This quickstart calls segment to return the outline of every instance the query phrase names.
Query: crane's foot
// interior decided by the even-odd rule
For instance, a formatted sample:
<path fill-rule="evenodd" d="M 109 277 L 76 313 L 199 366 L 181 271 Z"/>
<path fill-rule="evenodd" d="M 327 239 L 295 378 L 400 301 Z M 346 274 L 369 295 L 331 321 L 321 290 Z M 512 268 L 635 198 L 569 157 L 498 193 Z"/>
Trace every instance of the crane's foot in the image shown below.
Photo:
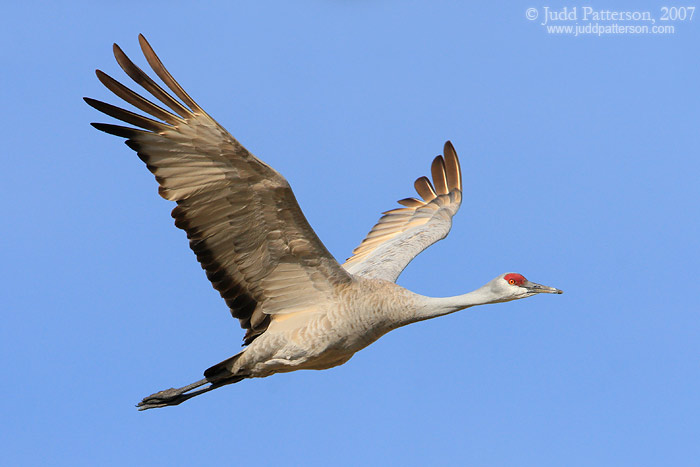
<path fill-rule="evenodd" d="M 219 387 L 212 384 L 199 390 L 193 391 L 193 390 L 210 382 L 206 378 L 181 388 L 172 388 L 155 393 L 143 399 L 137 406 L 140 411 L 155 408 L 177 405 L 189 399 L 198 395 Z"/>
<path fill-rule="evenodd" d="M 247 375 L 230 375 L 227 377 L 222 377 L 213 381 L 206 378 L 181 388 L 172 388 L 155 393 L 145 398 L 137 404 L 139 411 L 155 408 L 177 405 L 191 398 L 225 385 L 236 383 L 248 377 Z M 200 389 L 196 389 L 207 384 L 209 385 Z"/>

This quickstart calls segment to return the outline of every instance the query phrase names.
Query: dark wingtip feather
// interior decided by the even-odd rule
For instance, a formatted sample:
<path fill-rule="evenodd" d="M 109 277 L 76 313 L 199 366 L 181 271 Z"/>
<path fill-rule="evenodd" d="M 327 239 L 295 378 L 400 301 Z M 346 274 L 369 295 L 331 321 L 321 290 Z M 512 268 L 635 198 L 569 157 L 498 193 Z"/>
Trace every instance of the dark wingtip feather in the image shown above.
<path fill-rule="evenodd" d="M 127 138 L 132 138 L 136 136 L 141 133 L 144 133 L 144 131 L 138 129 L 121 126 L 117 125 L 101 123 L 96 123 L 94 122 L 90 125 L 103 132 L 120 137 Z"/>
<path fill-rule="evenodd" d="M 152 47 L 151 47 L 149 42 L 148 41 L 142 33 L 139 33 L 138 38 L 139 43 L 142 48 L 145 47 L 146 47 L 152 50 Z"/>
<path fill-rule="evenodd" d="M 118 62 L 122 57 L 126 57 L 126 55 L 117 43 L 113 43 L 113 48 L 112 46 L 113 54 Z"/>
<path fill-rule="evenodd" d="M 445 143 L 443 152 L 448 186 L 450 190 L 455 189 L 462 190 L 462 178 L 459 160 L 455 149 L 452 143 L 448 139 Z"/>
<path fill-rule="evenodd" d="M 201 107 L 191 98 L 165 67 L 160 59 L 150 44 L 142 34 L 139 34 L 139 44 L 146 59 L 152 69 L 156 74 L 167 86 L 178 97 L 193 111 L 202 111 Z"/>
<path fill-rule="evenodd" d="M 117 96 L 139 109 L 147 113 L 152 116 L 164 121 L 171 125 L 182 122 L 182 119 L 160 107 L 117 81 L 116 80 L 100 70 L 96 70 L 96 74 L 100 82 Z"/>
<path fill-rule="evenodd" d="M 99 105 L 100 101 L 98 101 L 95 99 L 87 97 L 83 97 L 83 99 L 86 103 L 92 107 L 97 109 L 97 108 Z"/>
<path fill-rule="evenodd" d="M 436 156 L 431 165 L 431 173 L 433 181 L 434 186 L 438 195 L 444 195 L 449 193 L 447 181 L 445 165 L 444 160 L 442 156 Z"/>
<path fill-rule="evenodd" d="M 422 201 L 412 197 L 408 197 L 410 198 L 406 198 L 396 201 L 400 204 L 404 206 L 412 208 L 415 207 L 419 207 L 424 205 L 426 204 Z"/>
<path fill-rule="evenodd" d="M 437 197 L 437 195 L 430 181 L 427 177 L 423 176 L 417 179 L 414 183 L 414 187 L 420 196 L 427 202 L 431 201 Z"/>
<path fill-rule="evenodd" d="M 145 89 L 157 99 L 183 118 L 191 117 L 191 111 L 165 91 L 157 84 L 142 70 L 131 61 L 117 44 L 114 43 L 113 50 L 115 58 L 120 66 L 131 79 Z"/>
<path fill-rule="evenodd" d="M 129 148 L 137 152 L 138 155 L 141 145 L 136 141 L 132 139 L 130 139 L 125 142 Z M 139 157 L 141 157 L 140 154 Z"/>
<path fill-rule="evenodd" d="M 169 130 L 171 127 L 163 123 L 143 116 L 135 113 L 95 99 L 89 98 L 84 98 L 86 103 L 96 109 L 112 117 L 127 123 L 155 132 L 160 132 Z"/>

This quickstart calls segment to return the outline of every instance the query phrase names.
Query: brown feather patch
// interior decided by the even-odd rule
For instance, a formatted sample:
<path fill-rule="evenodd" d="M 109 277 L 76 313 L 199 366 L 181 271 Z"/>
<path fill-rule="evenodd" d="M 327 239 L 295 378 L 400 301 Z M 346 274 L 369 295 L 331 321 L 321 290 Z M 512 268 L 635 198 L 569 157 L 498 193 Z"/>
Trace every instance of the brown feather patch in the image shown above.
<path fill-rule="evenodd" d="M 445 170 L 445 165 L 442 156 L 437 156 L 433 161 L 431 165 L 431 173 L 436 192 L 439 195 L 444 195 L 449 193 L 447 185 L 446 175 Z"/>
<path fill-rule="evenodd" d="M 414 186 L 419 195 L 427 202 L 431 201 L 437 197 L 437 195 L 430 181 L 427 177 L 423 176 L 414 181 Z"/>
<path fill-rule="evenodd" d="M 451 142 L 447 141 L 444 146 L 444 153 L 446 174 L 448 186 L 450 190 L 458 190 L 462 191 L 462 178 L 459 160 L 456 152 Z"/>
<path fill-rule="evenodd" d="M 139 42 L 143 53 L 152 69 L 167 86 L 192 110 L 201 111 L 201 109 L 197 103 L 190 97 L 172 76 L 164 66 L 146 39 L 142 34 L 139 34 Z"/>
<path fill-rule="evenodd" d="M 164 90 L 156 83 L 142 70 L 130 60 L 117 44 L 113 44 L 113 53 L 119 65 L 129 77 L 180 116 L 186 118 L 192 115 L 191 111 L 185 107 Z"/>
<path fill-rule="evenodd" d="M 101 83 L 119 97 L 143 111 L 172 125 L 185 122 L 183 120 L 162 108 L 115 80 L 105 73 L 100 70 L 96 70 L 96 74 Z"/>

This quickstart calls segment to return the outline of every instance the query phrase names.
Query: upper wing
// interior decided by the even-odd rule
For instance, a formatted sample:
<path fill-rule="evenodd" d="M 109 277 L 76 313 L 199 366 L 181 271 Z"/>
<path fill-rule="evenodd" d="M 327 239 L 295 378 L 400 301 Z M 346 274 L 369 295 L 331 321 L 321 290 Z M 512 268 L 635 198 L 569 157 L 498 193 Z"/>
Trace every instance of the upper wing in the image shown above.
<path fill-rule="evenodd" d="M 299 207 L 288 183 L 280 174 L 250 153 L 191 99 L 163 66 L 144 37 L 140 35 L 139 40 L 143 53 L 153 70 L 182 103 L 173 97 L 130 61 L 115 43 L 114 52 L 117 61 L 126 74 L 169 109 L 162 108 L 129 89 L 97 69 L 98 79 L 116 95 L 159 121 L 89 98 L 85 99 L 88 104 L 108 115 L 141 128 L 131 128 L 110 124 L 92 123 L 98 129 L 127 139 L 126 144 L 137 152 L 158 181 L 160 196 L 178 203 L 172 212 L 176 226 L 186 231 L 191 247 L 215 288 L 226 301 L 233 316 L 239 319 L 242 327 L 247 329 L 244 343 L 248 343 L 266 330 L 274 314 L 317 310 L 330 299 L 335 286 L 352 280 L 330 254 L 311 228 Z"/>
<path fill-rule="evenodd" d="M 388 280 L 394 282 L 412 259 L 429 246 L 446 237 L 450 230 L 452 217 L 459 209 L 462 197 L 461 171 L 458 158 L 451 142 L 447 141 L 444 147 L 444 159 L 441 155 L 434 159 L 431 168 L 434 187 L 426 176 L 415 180 L 415 189 L 423 199 L 407 198 L 397 202 L 407 207 L 386 211 L 377 223 L 343 266 L 350 273 L 363 276 Z"/>

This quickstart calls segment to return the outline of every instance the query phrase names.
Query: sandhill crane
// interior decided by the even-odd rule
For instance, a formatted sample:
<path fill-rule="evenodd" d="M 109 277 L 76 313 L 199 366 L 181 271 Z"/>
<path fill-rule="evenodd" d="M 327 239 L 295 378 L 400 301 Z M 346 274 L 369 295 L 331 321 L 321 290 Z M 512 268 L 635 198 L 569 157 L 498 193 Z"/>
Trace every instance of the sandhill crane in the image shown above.
<path fill-rule="evenodd" d="M 157 120 L 90 98 L 84 100 L 95 109 L 137 128 L 101 123 L 91 123 L 96 129 L 124 138 L 156 177 L 161 197 L 178 203 L 172 212 L 176 226 L 186 231 L 190 246 L 211 282 L 245 330 L 244 350 L 204 371 L 204 379 L 178 389 L 171 388 L 144 398 L 138 405 L 140 410 L 175 405 L 204 392 L 245 379 L 304 369 L 325 369 L 344 364 L 356 353 L 389 331 L 408 324 L 452 313 L 473 306 L 525 298 L 538 293 L 563 293 L 558 289 L 534 283 L 517 273 L 502 274 L 473 292 L 454 297 L 434 298 L 414 294 L 394 283 L 402 271 L 417 254 L 447 235 L 462 198 L 461 170 L 455 149 L 448 140 L 442 156 L 435 157 L 431 165 L 432 182 L 426 177 L 417 178 L 415 188 L 421 198 L 408 198 L 398 201 L 403 207 L 387 211 L 342 266 L 333 258 L 308 224 L 285 178 L 246 149 L 193 101 L 167 71 L 145 38 L 139 34 L 140 47 L 152 69 L 179 101 L 135 65 L 115 43 L 113 49 L 117 61 L 126 74 L 170 110 L 151 102 L 97 69 L 97 78 L 114 94 Z"/>

